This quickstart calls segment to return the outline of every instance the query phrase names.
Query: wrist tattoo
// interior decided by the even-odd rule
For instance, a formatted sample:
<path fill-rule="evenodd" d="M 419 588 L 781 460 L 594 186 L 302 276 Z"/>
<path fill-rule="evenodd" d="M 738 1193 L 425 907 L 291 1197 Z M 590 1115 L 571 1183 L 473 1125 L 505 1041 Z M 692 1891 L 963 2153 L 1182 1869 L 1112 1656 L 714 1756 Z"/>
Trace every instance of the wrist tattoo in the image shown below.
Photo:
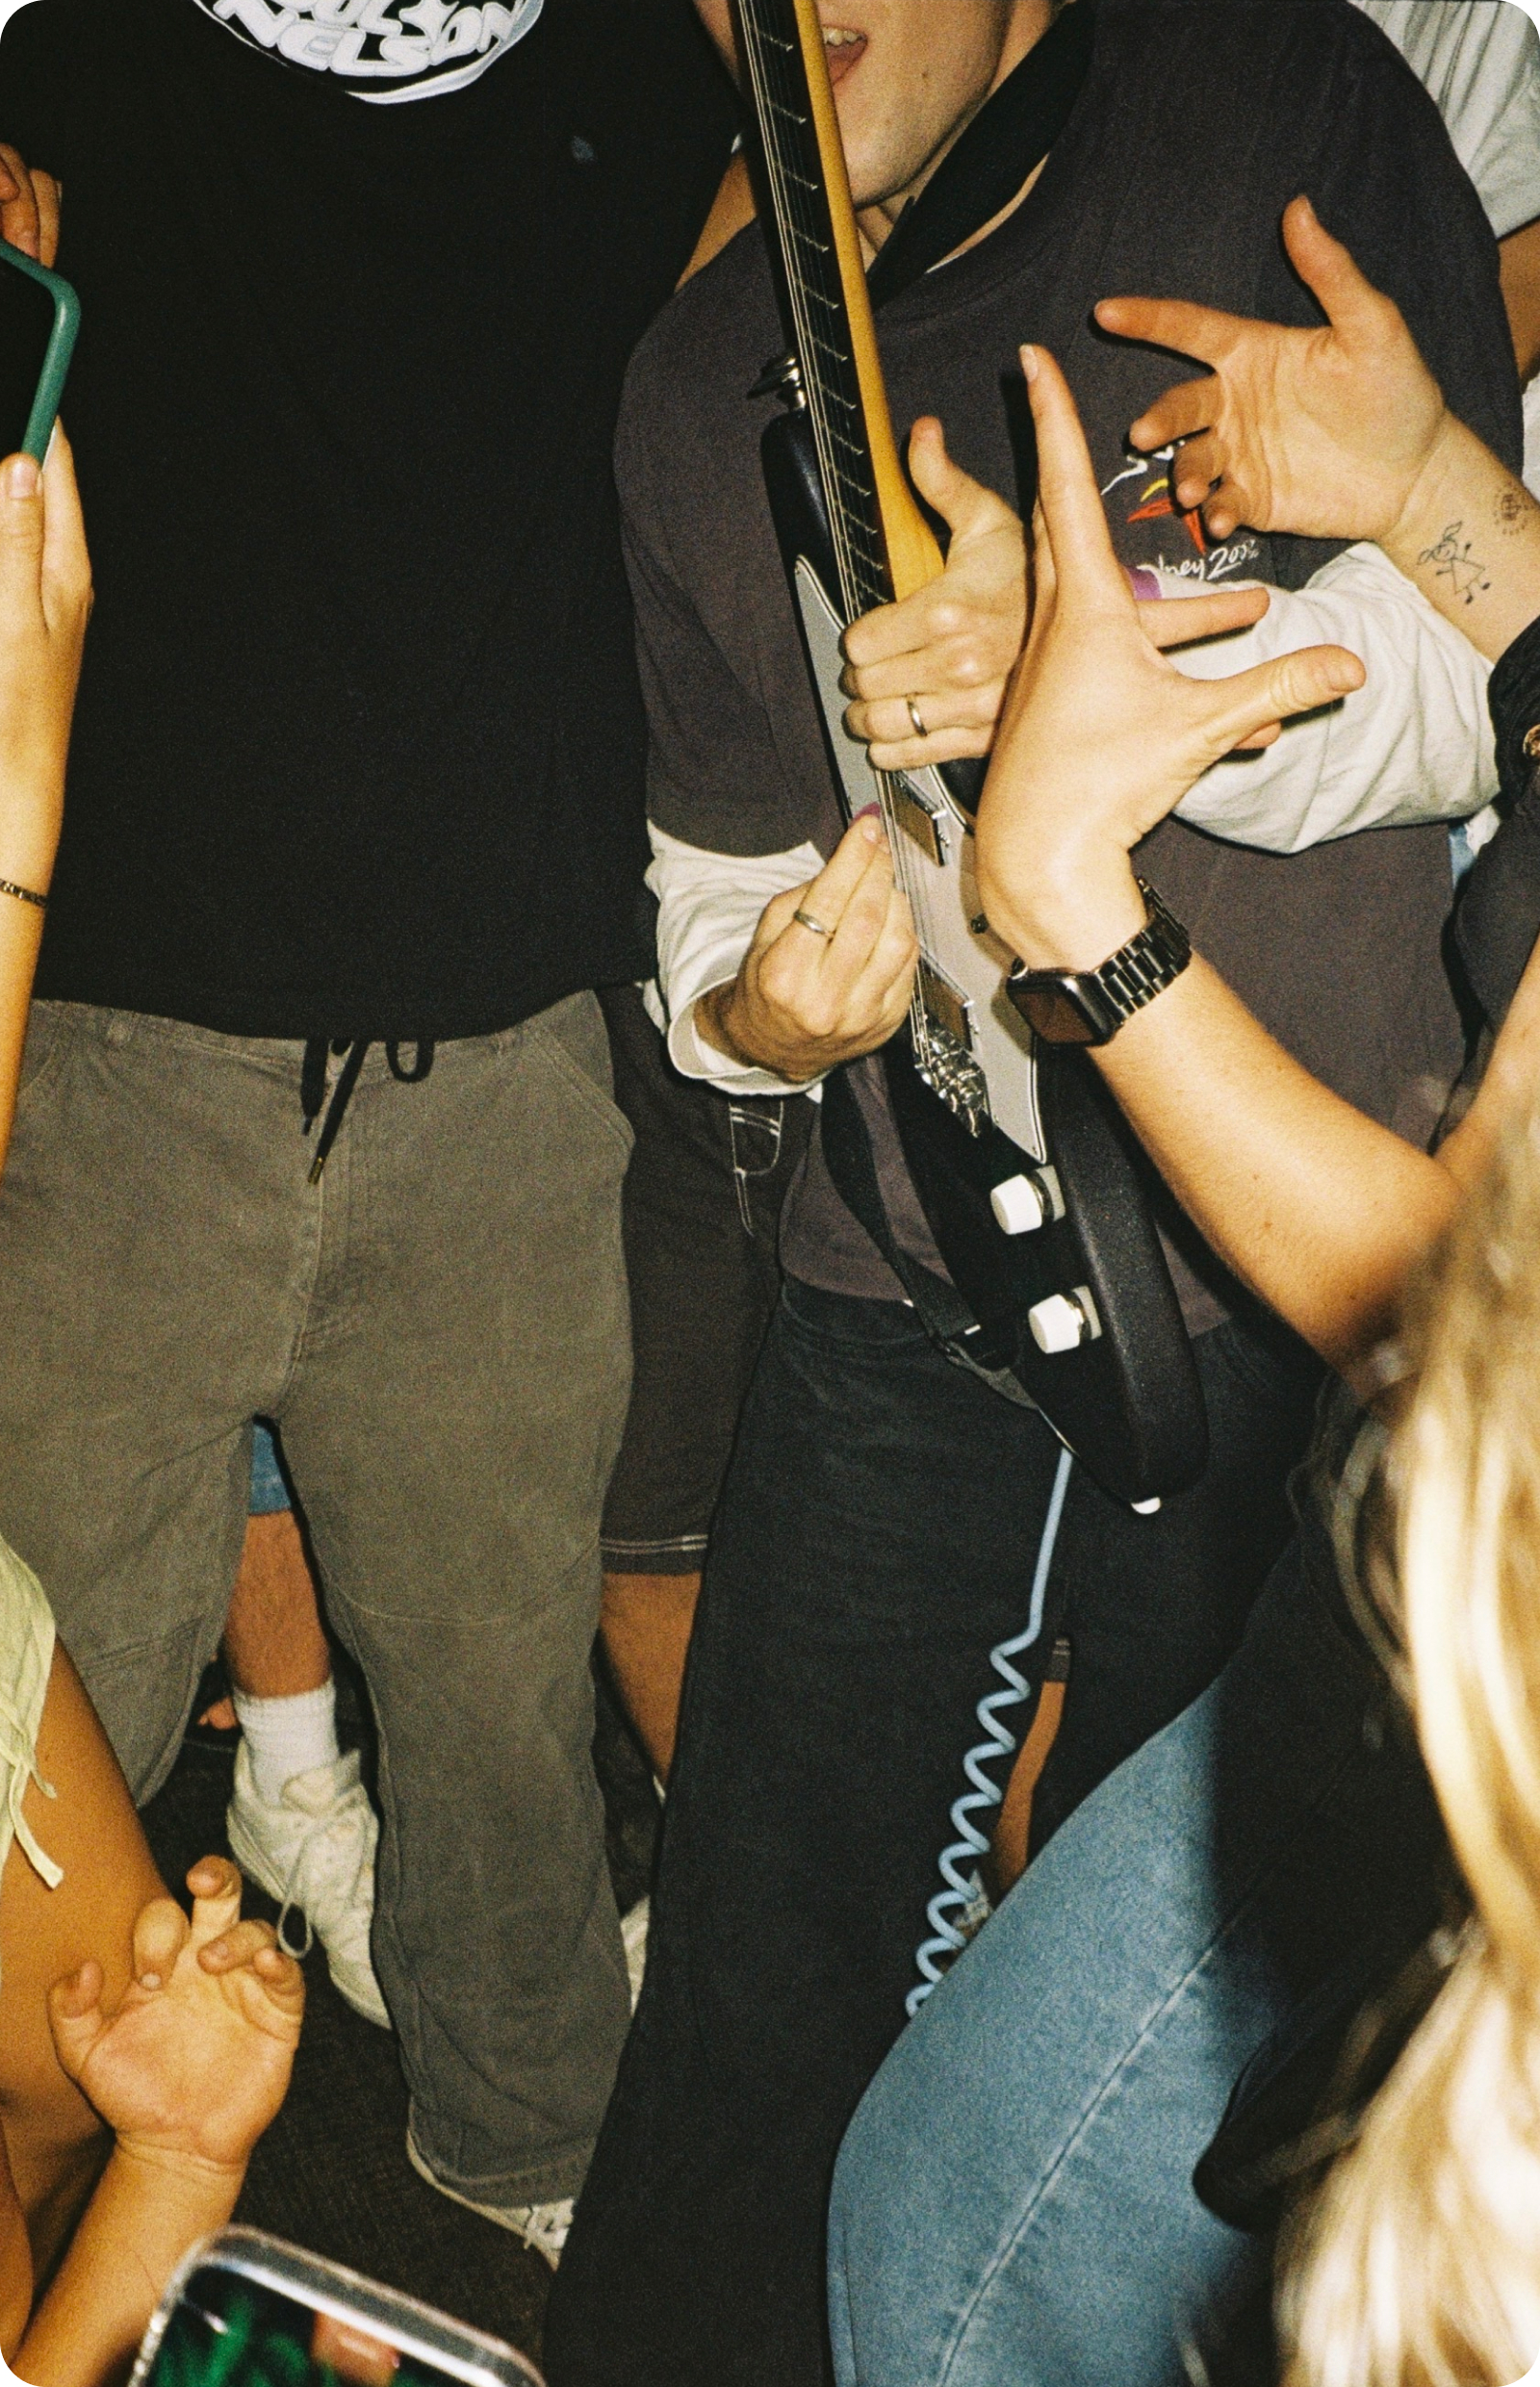
<path fill-rule="evenodd" d="M 1494 506 L 1494 519 L 1501 536 L 1510 537 L 1520 531 L 1530 515 L 1536 511 L 1533 500 L 1520 484 L 1511 481 L 1497 497 Z"/>
<path fill-rule="evenodd" d="M 1463 521 L 1447 526 L 1439 541 L 1423 552 L 1418 559 L 1419 566 L 1435 565 L 1435 578 L 1450 579 L 1456 594 L 1469 605 L 1477 595 L 1490 589 L 1487 568 L 1473 556 L 1471 540 L 1463 537 Z"/>

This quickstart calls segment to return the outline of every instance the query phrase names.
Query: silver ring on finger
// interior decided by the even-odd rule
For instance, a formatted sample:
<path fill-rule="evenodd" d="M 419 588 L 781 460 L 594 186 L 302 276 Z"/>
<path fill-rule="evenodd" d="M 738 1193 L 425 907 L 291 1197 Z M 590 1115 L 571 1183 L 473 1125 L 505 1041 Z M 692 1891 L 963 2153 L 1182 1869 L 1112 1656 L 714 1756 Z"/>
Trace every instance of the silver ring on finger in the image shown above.
<path fill-rule="evenodd" d="M 915 698 L 911 695 L 905 700 L 912 728 L 915 735 L 920 738 L 926 738 L 930 732 L 919 711 Z"/>
<path fill-rule="evenodd" d="M 833 932 L 831 928 L 817 919 L 804 909 L 798 908 L 793 914 L 793 919 L 817 937 L 826 937 L 832 936 Z"/>

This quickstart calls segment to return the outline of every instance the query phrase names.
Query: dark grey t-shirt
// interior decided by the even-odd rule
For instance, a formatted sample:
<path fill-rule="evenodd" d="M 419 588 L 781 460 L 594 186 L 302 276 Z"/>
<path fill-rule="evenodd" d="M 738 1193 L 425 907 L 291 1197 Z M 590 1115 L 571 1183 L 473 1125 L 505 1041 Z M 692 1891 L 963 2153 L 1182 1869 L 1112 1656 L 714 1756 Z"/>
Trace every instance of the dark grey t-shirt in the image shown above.
<path fill-rule="evenodd" d="M 1512 465 L 1522 454 L 1518 393 L 1490 230 L 1428 96 L 1383 36 L 1345 0 L 1103 0 L 1088 84 L 1032 194 L 997 233 L 885 308 L 878 326 L 897 426 L 934 410 L 966 470 L 1019 501 L 1030 490 L 1030 422 L 1016 353 L 1023 338 L 1047 345 L 1064 364 L 1084 418 L 1117 552 L 1127 565 L 1162 563 L 1212 580 L 1232 573 L 1297 588 L 1336 551 L 1319 543 L 1241 533 L 1218 550 L 1172 509 L 1164 464 L 1130 458 L 1125 428 L 1181 372 L 1168 354 L 1108 340 L 1088 320 L 1094 299 L 1115 293 L 1170 294 L 1289 323 L 1321 320 L 1283 254 L 1278 225 L 1286 202 L 1304 190 L 1377 285 L 1396 296 L 1454 409 Z M 629 373 L 617 455 L 651 734 L 649 810 L 663 830 L 697 846 L 743 856 L 835 841 L 841 824 L 762 488 L 757 441 L 775 403 L 744 395 L 783 345 L 761 232 L 750 228 L 676 297 L 644 340 Z M 1372 831 L 1287 859 L 1230 845 L 1168 820 L 1141 848 L 1140 864 L 1239 993 L 1290 1050 L 1339 1094 L 1424 1142 L 1460 1064 L 1460 1033 L 1439 949 L 1451 896 L 1447 838 L 1441 827 Z M 895 1297 L 896 1282 L 834 1191 L 816 1139 L 783 1228 L 787 1269 L 830 1289 Z M 1197 1270 L 1178 1270 L 1190 1324 L 1219 1318 L 1231 1282 L 1172 1209 L 1168 1228 Z M 889 1126 L 879 1125 L 879 1159 L 904 1244 L 937 1266 Z M 862 1092 L 878 1103 L 878 1071 L 866 1064 Z"/>

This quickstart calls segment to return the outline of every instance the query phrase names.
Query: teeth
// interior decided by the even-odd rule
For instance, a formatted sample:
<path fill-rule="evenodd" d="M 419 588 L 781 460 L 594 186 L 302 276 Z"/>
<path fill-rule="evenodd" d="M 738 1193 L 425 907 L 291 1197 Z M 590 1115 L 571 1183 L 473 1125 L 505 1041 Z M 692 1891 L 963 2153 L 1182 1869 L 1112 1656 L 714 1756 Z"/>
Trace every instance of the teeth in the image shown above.
<path fill-rule="evenodd" d="M 840 28 L 823 27 L 824 45 L 829 48 L 851 45 L 859 42 L 865 38 L 860 33 Z"/>

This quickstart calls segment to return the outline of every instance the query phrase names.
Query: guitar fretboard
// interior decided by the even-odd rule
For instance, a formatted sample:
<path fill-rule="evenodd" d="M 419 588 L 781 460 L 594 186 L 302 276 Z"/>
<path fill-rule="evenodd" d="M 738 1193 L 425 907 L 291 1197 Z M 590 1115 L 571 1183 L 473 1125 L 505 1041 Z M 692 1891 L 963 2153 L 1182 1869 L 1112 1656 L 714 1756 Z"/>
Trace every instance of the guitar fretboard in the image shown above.
<path fill-rule="evenodd" d="M 794 0 L 740 0 L 741 37 L 773 199 L 774 226 L 792 320 L 802 392 L 808 410 L 825 484 L 847 619 L 853 619 L 890 600 L 892 584 L 840 268 Z"/>

